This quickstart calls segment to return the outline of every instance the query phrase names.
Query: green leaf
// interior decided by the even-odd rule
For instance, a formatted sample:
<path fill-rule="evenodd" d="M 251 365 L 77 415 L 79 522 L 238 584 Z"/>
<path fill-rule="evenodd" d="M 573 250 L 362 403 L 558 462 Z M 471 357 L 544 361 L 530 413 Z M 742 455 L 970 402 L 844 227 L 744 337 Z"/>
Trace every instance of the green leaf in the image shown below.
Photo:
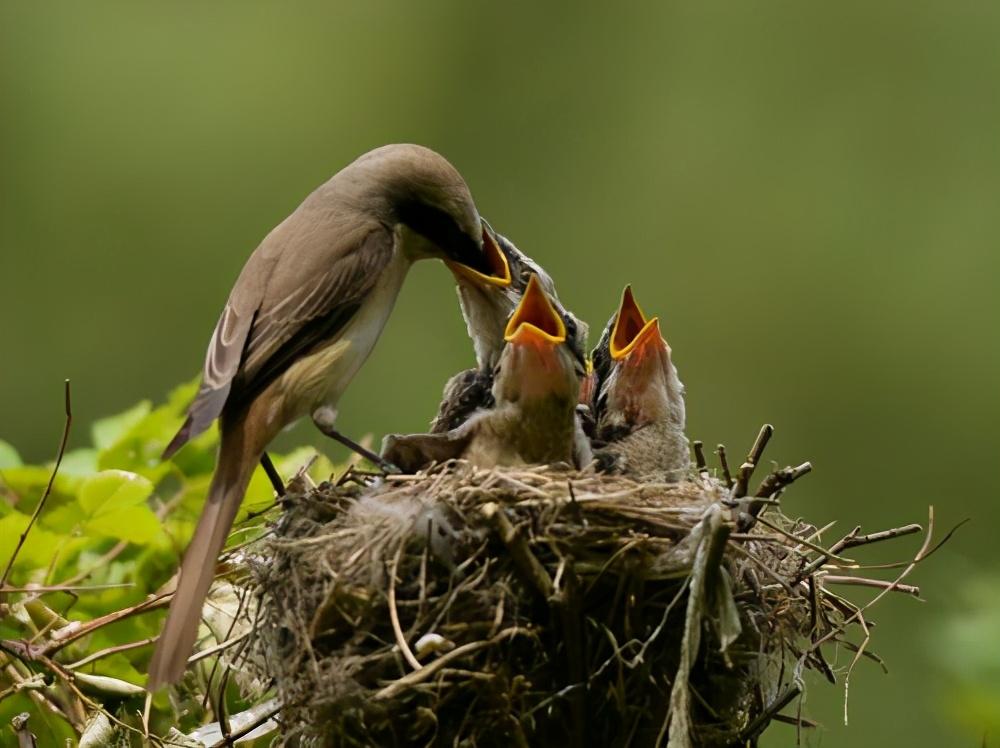
<path fill-rule="evenodd" d="M 15 568 L 46 568 L 54 551 L 64 537 L 40 528 L 36 524 L 31 530 L 18 556 Z M 21 534 L 28 525 L 31 517 L 20 512 L 15 511 L 0 519 L 0 563 L 6 564 L 14 550 Z M 18 584 L 30 580 L 18 579 Z"/>
<path fill-rule="evenodd" d="M 93 443 L 97 449 L 102 450 L 109 448 L 145 417 L 151 412 L 151 402 L 145 399 L 133 407 L 119 414 L 96 421 L 91 428 Z"/>
<path fill-rule="evenodd" d="M 41 498 L 49 481 L 52 471 L 52 465 L 41 466 L 24 465 L 5 469 L 0 476 L 0 481 L 17 497 L 16 506 L 23 511 L 30 512 Z M 49 501 L 50 506 L 73 497 L 80 481 L 79 477 L 60 473 L 56 476 Z"/>
<path fill-rule="evenodd" d="M 125 507 L 91 519 L 85 525 L 85 531 L 99 533 L 137 544 L 150 543 L 162 533 L 162 526 L 154 513 L 145 505 L 136 506 Z"/>
<path fill-rule="evenodd" d="M 89 478 L 81 485 L 77 500 L 87 513 L 92 516 L 104 516 L 126 507 L 131 507 L 143 503 L 152 494 L 153 486 L 149 480 L 137 474 L 122 470 L 105 470 Z"/>
<path fill-rule="evenodd" d="M 15 448 L 6 441 L 0 440 L 0 469 L 3 469 L 21 466 L 23 464 L 19 455 Z"/>
<path fill-rule="evenodd" d="M 84 529 L 86 533 L 106 537 L 112 537 L 134 543 L 149 543 L 162 533 L 160 522 L 145 502 L 152 492 L 154 486 L 147 478 L 130 472 L 119 470 L 105 470 L 87 479 L 81 485 L 77 500 L 85 515 Z"/>
<path fill-rule="evenodd" d="M 70 502 L 52 508 L 46 507 L 38 519 L 39 524 L 49 530 L 64 534 L 70 534 L 80 527 L 86 518 L 77 502 Z"/>

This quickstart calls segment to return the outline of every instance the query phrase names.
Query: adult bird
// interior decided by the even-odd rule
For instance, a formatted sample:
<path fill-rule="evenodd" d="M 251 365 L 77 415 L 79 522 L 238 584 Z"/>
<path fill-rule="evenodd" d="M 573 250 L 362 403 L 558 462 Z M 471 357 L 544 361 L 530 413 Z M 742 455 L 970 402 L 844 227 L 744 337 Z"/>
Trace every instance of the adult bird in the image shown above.
<path fill-rule="evenodd" d="M 684 389 L 671 358 L 671 349 L 661 334 L 657 317 L 647 318 L 637 304 L 630 286 L 626 286 L 618 309 L 609 321 L 592 356 L 595 376 L 593 412 L 595 420 L 594 445 L 597 470 L 622 474 L 643 480 L 678 481 L 690 464 L 688 440 L 684 433 L 685 421 Z"/>
<path fill-rule="evenodd" d="M 479 409 L 458 427 L 444 433 L 389 435 L 383 441 L 382 455 L 405 471 L 413 472 L 433 463 L 461 457 L 480 467 L 562 463 L 582 467 L 591 461 L 590 445 L 583 433 L 576 412 L 581 382 L 587 371 L 572 350 L 578 343 L 570 338 L 563 318 L 537 278 L 533 274 L 518 305 L 505 326 L 504 340 L 491 389 L 493 406 Z"/>
<path fill-rule="evenodd" d="M 525 292 L 530 279 L 534 277 L 561 317 L 566 328 L 568 349 L 582 366 L 587 367 L 586 350 L 588 327 L 559 302 L 553 281 L 540 265 L 522 252 L 508 239 L 494 230 L 485 221 L 484 248 L 491 271 L 485 274 L 465 265 L 446 261 L 456 280 L 460 304 L 475 351 L 477 366 L 455 374 L 445 385 L 439 410 L 430 427 L 431 433 L 442 433 L 460 426 L 475 410 L 493 406 L 492 387 L 496 367 L 505 345 L 505 329 L 510 318 Z"/>
<path fill-rule="evenodd" d="M 411 263 L 435 256 L 486 273 L 490 271 L 483 249 L 483 227 L 470 191 L 459 172 L 441 155 L 417 145 L 387 145 L 363 155 L 309 195 L 295 211 L 271 231 L 247 261 L 232 290 L 210 342 L 200 388 L 182 428 L 164 452 L 166 458 L 218 418 L 222 435 L 218 460 L 203 511 L 181 567 L 178 584 L 149 668 L 149 690 L 180 679 L 196 638 L 203 603 L 214 576 L 216 561 L 230 530 L 252 472 L 269 442 L 286 426 L 307 414 L 326 435 L 341 437 L 333 428 L 338 400 L 371 351 L 386 322 Z"/>

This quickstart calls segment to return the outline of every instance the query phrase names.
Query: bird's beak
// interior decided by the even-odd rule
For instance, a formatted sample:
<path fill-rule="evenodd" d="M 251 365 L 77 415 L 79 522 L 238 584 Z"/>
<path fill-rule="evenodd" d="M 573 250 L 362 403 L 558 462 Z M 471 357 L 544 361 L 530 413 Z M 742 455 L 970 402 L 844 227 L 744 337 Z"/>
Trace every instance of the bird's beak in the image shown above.
<path fill-rule="evenodd" d="M 624 290 L 610 341 L 609 351 L 613 360 L 620 360 L 637 350 L 642 351 L 651 345 L 665 345 L 659 329 L 658 317 L 647 319 L 636 302 L 630 286 L 626 286 Z"/>
<path fill-rule="evenodd" d="M 505 341 L 519 345 L 552 346 L 566 342 L 566 328 L 562 318 L 541 286 L 537 276 L 533 274 L 529 280 L 527 287 L 517 307 L 509 320 L 504 333 Z"/>
<path fill-rule="evenodd" d="M 484 274 L 467 265 L 446 259 L 446 264 L 458 278 L 463 277 L 480 286 L 493 286 L 501 288 L 506 288 L 512 283 L 512 278 L 508 262 L 506 257 L 489 230 L 484 225 L 483 232 L 483 249 L 486 266 L 489 270 L 489 274 Z"/>

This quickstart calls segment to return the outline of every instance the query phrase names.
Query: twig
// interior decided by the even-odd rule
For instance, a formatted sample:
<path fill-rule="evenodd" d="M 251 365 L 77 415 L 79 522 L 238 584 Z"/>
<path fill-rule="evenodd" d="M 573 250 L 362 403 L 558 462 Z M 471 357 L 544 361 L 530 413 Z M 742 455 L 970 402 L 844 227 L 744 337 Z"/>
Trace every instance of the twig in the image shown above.
<path fill-rule="evenodd" d="M 705 458 L 703 447 L 703 442 L 699 440 L 694 440 L 692 444 L 696 460 L 696 467 L 700 473 L 707 474 L 707 464 Z"/>
<path fill-rule="evenodd" d="M 789 467 L 771 472 L 762 482 L 755 493 L 754 499 L 745 502 L 745 511 L 739 517 L 739 530 L 746 532 L 752 528 L 757 518 L 767 505 L 776 503 L 775 497 L 787 486 L 813 469 L 811 463 L 807 462 L 795 467 Z M 741 467 L 740 475 L 747 474 L 747 484 L 753 467 L 747 472 L 748 463 Z"/>
<path fill-rule="evenodd" d="M 0 588 L 6 587 L 10 572 L 21 549 L 29 533 L 41 512 L 51 492 L 65 452 L 72 423 L 72 416 L 70 380 L 66 379 L 64 386 L 65 423 L 54 466 L 46 487 L 30 518 L 29 522 L 21 534 L 15 547 L 0 578 Z"/>
<path fill-rule="evenodd" d="M 245 632 L 234 637 L 226 639 L 206 649 L 201 650 L 193 654 L 188 658 L 187 662 L 189 666 L 201 660 L 226 650 L 243 641 L 249 637 L 250 632 Z M 212 675 L 214 678 L 214 669 Z"/>
<path fill-rule="evenodd" d="M 509 551 L 513 560 L 521 572 L 544 599 L 548 600 L 553 595 L 553 583 L 546 570 L 531 550 L 522 534 L 513 526 L 502 508 L 495 503 L 489 502 L 481 507 L 480 511 L 486 518 L 492 522 L 502 541 Z"/>
<path fill-rule="evenodd" d="M 830 557 L 845 563 L 851 563 L 848 559 L 843 558 L 830 553 L 830 551 L 820 546 L 794 534 L 760 517 L 756 520 L 775 532 L 788 538 L 793 541 L 806 547 L 816 552 L 830 554 Z"/>
<path fill-rule="evenodd" d="M 17 737 L 18 743 L 18 748 L 35 748 L 37 744 L 37 738 L 29 729 L 27 724 L 30 717 L 28 711 L 17 715 L 11 719 L 11 726 Z"/>
<path fill-rule="evenodd" d="M 726 447 L 721 443 L 717 445 L 716 454 L 718 455 L 723 473 L 724 480 L 727 487 L 731 489 L 733 484 L 733 480 L 727 458 Z"/>
<path fill-rule="evenodd" d="M 238 740 L 264 724 L 276 715 L 282 708 L 280 702 L 272 709 L 266 712 L 250 723 L 227 736 L 221 741 L 215 744 L 212 748 L 220 748 L 224 746 L 232 746 Z"/>
<path fill-rule="evenodd" d="M 755 738 L 765 729 L 772 719 L 793 700 L 801 694 L 803 688 L 797 683 L 792 683 L 789 687 L 740 733 L 737 743 L 742 744 Z"/>
<path fill-rule="evenodd" d="M 565 574 L 565 580 L 558 592 L 552 597 L 553 607 L 558 611 L 564 638 L 563 645 L 567 660 L 567 673 L 570 683 L 583 685 L 585 678 L 583 639 L 581 624 L 583 617 L 581 611 L 579 589 L 579 581 L 570 559 Z M 572 716 L 572 724 L 568 728 L 569 745 L 579 747 L 586 744 L 587 728 L 586 691 L 582 687 L 570 693 L 568 697 Z"/>
<path fill-rule="evenodd" d="M 395 587 L 396 573 L 403 547 L 403 542 L 400 542 L 387 573 L 389 578 L 388 583 L 388 605 L 391 623 L 396 642 L 405 660 L 415 671 L 419 671 L 423 666 L 413 653 L 404 636 L 399 619 L 396 602 Z"/>
<path fill-rule="evenodd" d="M 820 577 L 824 582 L 834 584 L 865 586 L 896 591 L 911 595 L 919 598 L 920 594 L 920 588 L 914 585 L 896 584 L 888 581 L 875 579 L 849 576 L 825 575 Z"/>
<path fill-rule="evenodd" d="M 842 551 L 849 548 L 856 547 L 904 536 L 919 532 L 923 529 L 918 523 L 859 536 L 861 525 L 857 526 L 850 532 L 798 572 L 795 579 L 801 579 L 816 571 L 835 557 Z"/>
<path fill-rule="evenodd" d="M 504 640 L 520 634 L 527 634 L 528 630 L 522 627 L 511 627 L 500 632 L 488 640 L 473 642 L 460 646 L 417 670 L 392 682 L 374 694 L 374 700 L 386 700 L 392 698 L 408 688 L 423 682 L 450 663 L 460 658 L 499 643 Z"/>
<path fill-rule="evenodd" d="M 69 644 L 81 638 L 106 625 L 134 615 L 147 612 L 168 605 L 173 593 L 162 594 L 148 599 L 131 607 L 105 615 L 75 627 L 64 635 L 58 636 L 62 631 L 54 632 L 48 643 L 41 648 L 41 654 L 50 655 L 60 650 Z M 74 626 L 76 621 L 69 625 Z"/>
<path fill-rule="evenodd" d="M 971 520 L 967 518 L 958 523 L 939 541 L 926 553 L 920 558 L 920 562 L 925 561 L 947 543 L 960 528 Z M 860 564 L 852 566 L 851 568 L 868 570 L 883 570 L 901 568 L 906 566 L 910 563 L 909 561 L 880 564 Z"/>
<path fill-rule="evenodd" d="M 762 482 L 755 493 L 755 497 L 760 498 L 768 498 L 773 496 L 778 492 L 799 478 L 811 472 L 812 466 L 810 462 L 806 462 L 796 467 L 789 467 L 770 473 Z"/>
<path fill-rule="evenodd" d="M 863 606 L 857 608 L 853 614 L 847 617 L 836 627 L 812 644 L 807 653 L 819 647 L 844 631 L 846 627 L 862 616 L 864 611 L 870 608 L 902 582 L 902 581 L 925 556 L 932 540 L 934 519 L 933 507 L 929 507 L 929 513 L 928 526 L 924 542 L 916 555 L 891 584 Z"/>
<path fill-rule="evenodd" d="M 95 591 L 103 591 L 111 589 L 121 589 L 134 587 L 135 583 L 127 583 L 103 584 L 90 586 L 76 585 L 66 585 L 62 584 L 52 585 L 36 585 L 32 584 L 22 587 L 6 587 L 0 588 L 0 594 L 9 593 L 41 594 L 57 592 L 72 593 Z"/>
<path fill-rule="evenodd" d="M 72 663 L 65 666 L 68 670 L 75 670 L 102 658 L 121 652 L 146 646 L 155 642 L 159 636 L 154 636 L 142 640 L 110 647 L 100 650 Z"/>
<path fill-rule="evenodd" d="M 861 536 L 854 535 L 844 539 L 841 550 L 857 546 L 869 544 L 921 532 L 923 528 L 920 524 L 910 524 L 900 527 L 890 529 Z"/>
<path fill-rule="evenodd" d="M 756 466 L 759 462 L 763 452 L 774 432 L 773 426 L 769 424 L 763 424 L 745 462 L 741 466 L 738 471 L 736 481 L 732 489 L 732 498 L 741 498 L 746 496 L 749 482 Z"/>

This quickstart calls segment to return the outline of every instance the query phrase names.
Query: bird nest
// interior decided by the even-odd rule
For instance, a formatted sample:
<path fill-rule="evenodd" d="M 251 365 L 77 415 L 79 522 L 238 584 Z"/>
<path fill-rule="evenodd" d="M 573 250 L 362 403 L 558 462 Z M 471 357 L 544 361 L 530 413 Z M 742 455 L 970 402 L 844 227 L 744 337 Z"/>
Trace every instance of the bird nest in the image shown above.
<path fill-rule="evenodd" d="M 713 477 L 702 463 L 678 484 L 645 484 L 621 477 L 549 467 L 480 470 L 453 462 L 415 475 L 392 475 L 376 480 L 351 474 L 338 483 L 291 490 L 284 514 L 252 568 L 260 604 L 255 644 L 283 706 L 281 722 L 285 744 L 345 746 L 528 746 L 730 746 L 754 744 L 759 733 L 802 691 L 802 671 L 813 668 L 834 679 L 820 645 L 841 643 L 850 623 L 866 628 L 862 609 L 825 589 L 824 565 L 842 561 L 841 550 L 867 541 L 855 531 L 833 549 L 820 547 L 816 527 L 781 516 L 775 496 L 809 465 L 769 474 L 754 497 L 745 494 L 754 459 L 732 476 Z M 910 526 L 889 532 L 894 537 L 920 528 Z"/>

